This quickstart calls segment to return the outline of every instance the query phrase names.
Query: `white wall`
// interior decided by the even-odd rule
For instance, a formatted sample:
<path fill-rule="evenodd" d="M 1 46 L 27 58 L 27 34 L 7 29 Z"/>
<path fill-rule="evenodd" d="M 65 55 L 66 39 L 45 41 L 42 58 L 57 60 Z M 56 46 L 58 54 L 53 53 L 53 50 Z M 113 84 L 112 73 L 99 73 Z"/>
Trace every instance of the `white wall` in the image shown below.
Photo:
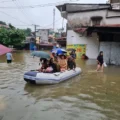
<path fill-rule="evenodd" d="M 76 25 L 78 25 L 79 27 L 80 24 L 84 26 L 90 26 L 92 25 L 91 18 L 91 17 L 96 16 L 102 16 L 103 18 L 101 22 L 101 25 L 112 24 L 120 24 L 120 17 L 114 18 L 107 18 L 105 17 L 120 16 L 119 12 L 104 10 L 100 10 L 98 11 L 88 11 L 84 12 L 72 13 L 68 13 L 67 20 L 68 18 L 68 22 L 73 28 L 75 24 Z"/>
<path fill-rule="evenodd" d="M 109 63 L 112 64 L 120 65 L 120 42 L 101 42 L 100 45 L 100 50 L 104 52 L 104 58 L 105 62 L 109 64 Z"/>
<path fill-rule="evenodd" d="M 40 37 L 40 42 L 48 42 L 48 36 L 49 32 L 48 29 L 41 29 L 37 32 L 36 36 Z"/>
<path fill-rule="evenodd" d="M 94 33 L 92 36 L 94 37 L 84 37 L 86 36 L 79 37 L 82 35 L 78 34 L 72 30 L 68 30 L 67 33 L 67 45 L 76 44 L 85 44 L 86 46 L 86 54 L 89 58 L 94 59 L 96 59 L 98 55 L 99 47 L 99 41 L 97 39 L 97 35 Z"/>

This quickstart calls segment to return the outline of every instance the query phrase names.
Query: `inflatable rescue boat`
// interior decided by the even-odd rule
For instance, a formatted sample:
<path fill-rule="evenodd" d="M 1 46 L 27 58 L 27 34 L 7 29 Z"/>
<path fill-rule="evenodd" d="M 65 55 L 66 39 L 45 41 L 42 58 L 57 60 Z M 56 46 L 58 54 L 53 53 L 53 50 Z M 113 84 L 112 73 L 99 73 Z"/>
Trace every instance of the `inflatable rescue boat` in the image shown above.
<path fill-rule="evenodd" d="M 36 71 L 30 71 L 25 73 L 24 75 L 24 79 L 27 83 L 28 82 L 36 84 L 55 84 L 59 83 L 63 81 L 65 81 L 80 74 L 82 72 L 81 68 L 78 67 L 77 66 L 75 70 L 69 70 L 71 71 L 66 70 L 65 72 L 49 73 L 44 73 Z"/>

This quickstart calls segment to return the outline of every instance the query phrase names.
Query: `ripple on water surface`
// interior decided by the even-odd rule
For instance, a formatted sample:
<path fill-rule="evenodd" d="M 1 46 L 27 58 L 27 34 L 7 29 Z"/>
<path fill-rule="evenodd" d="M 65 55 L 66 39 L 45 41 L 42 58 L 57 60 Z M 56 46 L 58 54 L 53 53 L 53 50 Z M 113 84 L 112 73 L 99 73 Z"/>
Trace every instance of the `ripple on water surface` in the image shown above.
<path fill-rule="evenodd" d="M 0 57 L 0 119 L 5 120 L 43 120 L 54 120 L 52 119 L 59 120 L 119 120 L 120 116 L 120 87 L 119 89 L 120 81 L 120 77 L 119 73 L 120 69 L 119 67 L 109 66 L 106 68 L 104 73 L 99 73 L 89 72 L 94 70 L 96 66 L 95 60 L 83 61 L 77 59 L 77 65 L 81 67 L 83 72 L 82 74 L 65 82 L 58 84 L 59 85 L 42 86 L 26 84 L 23 79 L 23 75 L 26 71 L 35 69 L 40 67 L 39 64 L 39 58 L 32 58 L 29 52 L 21 51 L 13 54 L 15 61 L 11 64 L 6 64 L 5 56 Z"/>

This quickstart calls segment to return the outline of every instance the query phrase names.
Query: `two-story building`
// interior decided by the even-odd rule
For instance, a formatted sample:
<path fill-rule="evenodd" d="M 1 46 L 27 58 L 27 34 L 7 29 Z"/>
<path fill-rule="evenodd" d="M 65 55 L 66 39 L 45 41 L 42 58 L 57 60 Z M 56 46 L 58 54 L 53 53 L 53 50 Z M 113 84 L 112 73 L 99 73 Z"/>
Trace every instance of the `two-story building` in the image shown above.
<path fill-rule="evenodd" d="M 113 64 L 120 65 L 120 4 L 116 2 L 118 2 L 118 0 L 111 0 L 110 3 L 111 4 L 75 4 L 73 3 L 69 4 L 65 4 L 57 6 L 58 10 L 61 12 L 62 18 L 63 16 L 66 20 L 67 18 L 67 48 L 75 48 L 77 53 L 78 58 L 84 53 L 90 58 L 95 60 L 101 50 L 104 52 L 104 60 L 109 64 Z"/>

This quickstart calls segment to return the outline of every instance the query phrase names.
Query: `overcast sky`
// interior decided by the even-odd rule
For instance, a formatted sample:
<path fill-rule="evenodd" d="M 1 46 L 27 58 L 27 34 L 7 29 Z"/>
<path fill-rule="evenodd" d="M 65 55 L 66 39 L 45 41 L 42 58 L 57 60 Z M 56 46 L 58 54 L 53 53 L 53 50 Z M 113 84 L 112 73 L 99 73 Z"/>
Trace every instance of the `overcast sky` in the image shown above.
<path fill-rule="evenodd" d="M 62 26 L 62 19 L 60 13 L 55 7 L 56 6 L 51 6 L 47 7 L 41 7 L 22 9 L 6 9 L 0 8 L 0 21 L 5 21 L 7 23 L 11 23 L 17 27 L 24 28 L 25 28 L 29 27 L 33 29 L 34 28 L 30 26 L 26 26 L 29 25 L 36 24 L 42 26 L 42 28 L 52 28 L 53 26 L 53 11 L 54 7 L 56 11 L 55 18 L 56 22 L 55 23 L 55 28 L 61 28 Z M 67 1 L 68 4 L 70 0 L 15 0 L 17 1 L 11 0 L 0 0 L 0 7 L 7 7 L 11 6 L 14 7 L 18 7 L 18 6 L 22 8 L 22 6 L 28 6 L 44 4 L 53 3 L 59 3 L 57 2 L 65 3 L 62 1 Z M 77 3 L 106 3 L 106 0 L 79 0 L 78 2 L 74 1 L 72 2 Z M 67 22 L 64 22 L 64 28 L 66 23 Z M 11 16 L 8 16 L 9 15 Z"/>

